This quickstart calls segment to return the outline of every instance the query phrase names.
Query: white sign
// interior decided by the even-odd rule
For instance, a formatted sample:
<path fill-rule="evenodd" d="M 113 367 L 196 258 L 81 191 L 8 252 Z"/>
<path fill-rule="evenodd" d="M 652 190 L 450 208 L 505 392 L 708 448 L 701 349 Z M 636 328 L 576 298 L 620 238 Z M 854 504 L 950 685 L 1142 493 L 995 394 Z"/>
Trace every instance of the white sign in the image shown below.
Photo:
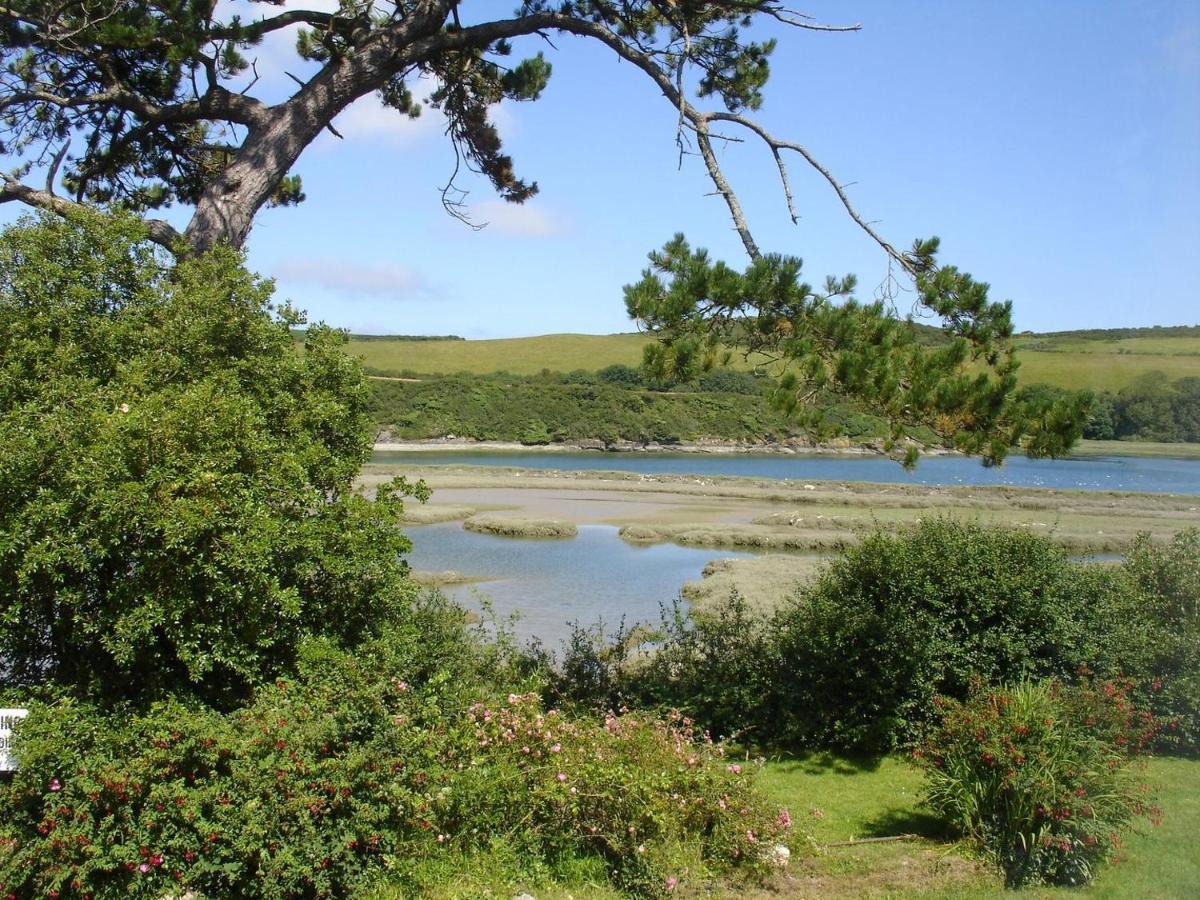
<path fill-rule="evenodd" d="M 0 772 L 10 772 L 16 770 L 17 766 L 16 761 L 10 754 L 12 732 L 18 722 L 24 719 L 28 713 L 27 709 L 13 708 L 0 708 Z"/>

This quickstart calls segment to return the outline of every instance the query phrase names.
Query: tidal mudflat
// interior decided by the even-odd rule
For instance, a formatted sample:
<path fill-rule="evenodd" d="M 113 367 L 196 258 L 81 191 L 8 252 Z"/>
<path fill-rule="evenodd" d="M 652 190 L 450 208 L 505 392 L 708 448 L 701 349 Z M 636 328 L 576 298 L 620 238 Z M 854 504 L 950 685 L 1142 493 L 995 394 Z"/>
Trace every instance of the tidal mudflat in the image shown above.
<path fill-rule="evenodd" d="M 878 528 L 896 529 L 936 515 L 1019 528 L 1046 535 L 1076 555 L 1110 556 L 1123 552 L 1141 531 L 1163 541 L 1186 527 L 1200 527 L 1200 496 L 1001 487 L 911 485 L 596 471 L 371 464 L 360 479 L 366 489 L 398 474 L 425 481 L 433 490 L 431 502 L 408 509 L 415 569 L 462 571 L 485 584 L 448 590 L 470 606 L 477 595 L 491 597 L 500 613 L 521 612 L 520 632 L 555 644 L 565 633 L 568 620 L 589 624 L 602 617 L 612 626 L 624 615 L 632 622 L 658 619 L 658 608 L 681 594 L 697 611 L 737 590 L 753 607 L 770 609 L 818 572 L 824 558 Z M 535 540 L 545 528 L 522 529 L 522 523 L 554 522 L 557 540 Z M 463 521 L 501 523 L 481 534 L 462 529 Z"/>
<path fill-rule="evenodd" d="M 833 551 L 856 541 L 865 530 L 899 527 L 931 516 L 946 516 L 1025 529 L 1045 535 L 1075 553 L 1120 554 L 1141 531 L 1162 540 L 1185 528 L 1200 526 L 1200 496 L 1192 495 L 1002 487 L 916 485 L 818 481 L 804 482 L 767 478 L 492 468 L 461 466 L 406 466 L 367 465 L 361 480 L 367 489 L 397 474 L 425 481 L 434 491 L 426 506 L 413 506 L 413 523 L 460 520 L 479 513 L 502 513 L 504 517 L 617 526 L 628 541 L 641 544 L 663 542 L 717 549 L 751 549 L 808 553 Z"/>

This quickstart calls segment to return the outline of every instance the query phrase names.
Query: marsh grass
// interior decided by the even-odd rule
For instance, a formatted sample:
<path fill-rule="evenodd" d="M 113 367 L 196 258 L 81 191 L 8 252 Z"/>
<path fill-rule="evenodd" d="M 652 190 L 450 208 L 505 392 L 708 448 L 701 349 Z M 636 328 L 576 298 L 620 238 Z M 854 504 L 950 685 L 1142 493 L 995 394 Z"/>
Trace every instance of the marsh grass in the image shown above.
<path fill-rule="evenodd" d="M 469 531 L 497 536 L 552 539 L 569 539 L 577 536 L 577 528 L 574 523 L 556 519 L 542 519 L 488 515 L 475 515 L 463 521 L 463 528 Z"/>

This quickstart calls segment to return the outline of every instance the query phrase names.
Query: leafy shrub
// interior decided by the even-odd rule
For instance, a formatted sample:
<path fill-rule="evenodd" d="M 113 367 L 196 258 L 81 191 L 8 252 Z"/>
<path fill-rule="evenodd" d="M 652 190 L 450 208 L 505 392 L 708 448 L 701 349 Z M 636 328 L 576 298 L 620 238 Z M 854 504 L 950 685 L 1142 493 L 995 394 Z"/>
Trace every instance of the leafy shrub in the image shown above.
<path fill-rule="evenodd" d="M 1049 676 L 1073 681 L 1083 669 L 1101 676 L 1136 676 L 1139 692 L 1161 691 L 1156 711 L 1197 682 L 1164 675 L 1170 661 L 1154 662 L 1171 644 L 1156 639 L 1155 614 L 1138 598 L 1135 583 L 1122 568 L 1076 564 L 1046 538 L 1006 529 L 933 519 L 899 535 L 876 533 L 832 563 L 814 585 L 792 598 L 771 615 L 754 615 L 737 594 L 701 615 L 687 616 L 678 607 L 664 616 L 649 654 L 631 654 L 631 648 L 590 636 L 569 646 L 552 696 L 574 702 L 679 708 L 718 736 L 791 749 L 827 748 L 875 754 L 918 740 L 936 718 L 935 695 L 964 699 L 974 677 L 996 682 Z M 1181 714 L 1175 732 L 1190 734 Z M 1169 664 L 1185 671 L 1183 659 Z"/>
<path fill-rule="evenodd" d="M 291 667 L 301 637 L 317 631 L 347 643 L 405 609 L 413 594 L 399 556 L 409 545 L 397 529 L 400 495 L 386 488 L 374 504 L 354 494 L 352 480 L 370 450 L 366 384 L 357 363 L 342 351 L 343 335 L 321 326 L 307 329 L 304 353 L 297 353 L 289 327 L 299 320 L 294 312 L 270 306 L 271 284 L 246 272 L 238 254 L 223 249 L 173 266 L 152 248 L 135 220 L 90 215 L 23 221 L 0 234 L 0 549 L 0 677 L 9 685 L 67 684 L 79 695 L 117 700 L 187 691 L 228 704 L 246 696 L 252 684 Z"/>
<path fill-rule="evenodd" d="M 1156 714 L 1162 724 L 1158 746 L 1160 750 L 1193 755 L 1200 753 L 1200 530 L 1192 528 L 1180 533 L 1166 546 L 1155 545 L 1146 534 L 1139 537 L 1127 556 L 1124 568 L 1138 589 L 1141 620 L 1146 623 L 1146 662 L 1138 670 L 1129 672 L 1140 677 L 1138 701 Z"/>
<path fill-rule="evenodd" d="M 642 387 L 643 383 L 641 372 L 635 368 L 620 364 L 613 364 L 597 371 L 596 376 L 600 382 L 629 388 Z"/>
<path fill-rule="evenodd" d="M 721 393 L 733 393 L 749 395 L 762 394 L 768 381 L 757 377 L 752 373 L 724 367 L 718 367 L 702 373 L 696 378 L 697 389 L 701 391 Z"/>
<path fill-rule="evenodd" d="M 604 722 L 542 710 L 515 658 L 498 645 L 475 642 L 462 629 L 460 612 L 438 602 L 418 605 L 412 619 L 350 653 L 325 640 L 305 641 L 297 676 L 261 686 L 249 705 L 225 714 L 171 700 L 143 709 L 106 710 L 68 699 L 34 706 L 18 733 L 19 772 L 0 791 L 0 891 L 26 896 L 60 894 L 157 897 L 193 890 L 210 897 L 346 896 L 384 878 L 416 894 L 428 864 L 457 853 L 464 856 L 502 844 L 518 848 L 528 865 L 560 869 L 593 858 L 618 885 L 645 894 L 662 893 L 669 879 L 737 866 L 753 870 L 767 865 L 766 850 L 783 837 L 788 818 L 769 808 L 752 787 L 752 777 L 678 719 L 610 715 Z"/>
<path fill-rule="evenodd" d="M 1069 679 L 1084 665 L 1101 675 L 1121 673 L 1128 666 L 1137 628 L 1129 613 L 1131 591 L 1119 571 L 1071 563 L 1065 552 L 1045 538 L 1020 531 L 932 519 L 903 534 L 874 533 L 833 563 L 812 588 L 781 609 L 775 617 L 778 701 L 772 713 L 776 738 L 791 745 L 836 747 L 876 752 L 916 739 L 934 716 L 933 698 L 938 694 L 963 699 L 973 678 L 998 683 L 1029 677 L 1057 676 Z"/>
<path fill-rule="evenodd" d="M 1008 886 L 1038 883 L 1077 885 L 1091 881 L 1098 866 L 1121 846 L 1121 833 L 1142 814 L 1159 815 L 1137 785 L 1129 757 L 1150 740 L 1149 715 L 1133 712 L 1126 685 L 1105 682 L 1099 690 L 1087 685 L 1069 688 L 1054 682 L 1023 682 L 1010 689 L 988 689 L 977 683 L 965 702 L 944 701 L 944 720 L 918 755 L 926 773 L 926 802 L 946 822 L 975 841 L 1002 866 Z"/>
<path fill-rule="evenodd" d="M 623 692 L 634 705 L 680 708 L 714 734 L 747 742 L 760 741 L 770 727 L 770 697 L 788 688 L 776 682 L 772 664 L 775 656 L 768 624 L 753 616 L 742 597 L 736 593 L 709 613 L 687 617 L 677 604 L 664 618 L 658 651 L 626 675 Z"/>

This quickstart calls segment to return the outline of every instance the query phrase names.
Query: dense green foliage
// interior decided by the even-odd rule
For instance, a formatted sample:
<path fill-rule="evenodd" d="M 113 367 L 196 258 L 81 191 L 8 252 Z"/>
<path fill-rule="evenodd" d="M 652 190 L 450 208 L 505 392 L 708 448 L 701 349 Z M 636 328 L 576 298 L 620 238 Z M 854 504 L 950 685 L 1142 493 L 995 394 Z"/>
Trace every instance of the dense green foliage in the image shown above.
<path fill-rule="evenodd" d="M 613 365 L 598 373 L 578 372 L 521 378 L 516 376 L 455 376 L 411 382 L 373 381 L 372 416 L 394 436 L 406 439 L 425 439 L 452 435 L 475 440 L 517 441 L 529 444 L 564 442 L 599 442 L 606 445 L 622 442 L 667 444 L 709 440 L 761 443 L 808 437 L 795 421 L 772 405 L 764 395 L 760 381 L 749 374 L 720 369 L 701 376 L 695 386 L 678 386 L 670 392 L 643 390 L 637 370 Z M 858 440 L 882 440 L 886 434 L 886 424 L 842 401 L 825 409 L 825 425 Z"/>
<path fill-rule="evenodd" d="M 1177 535 L 1169 545 L 1155 545 L 1146 537 L 1141 537 L 1128 554 L 1125 569 L 1136 586 L 1140 607 L 1138 618 L 1148 632 L 1143 665 L 1128 674 L 1139 676 L 1137 703 L 1152 710 L 1162 725 L 1156 746 L 1163 751 L 1193 755 L 1200 754 L 1200 530 L 1190 529 Z"/>
<path fill-rule="evenodd" d="M 101 711 L 72 701 L 34 705 L 20 732 L 20 770 L 0 794 L 0 888 L 22 896 L 67 895 L 160 897 L 169 892 L 194 890 L 211 897 L 345 896 L 385 879 L 417 894 L 423 865 L 438 858 L 508 846 L 531 871 L 597 861 L 602 877 L 644 897 L 662 894 L 674 882 L 732 868 L 766 869 L 772 845 L 784 839 L 789 817 L 766 804 L 753 787 L 753 773 L 723 759 L 722 750 L 696 735 L 685 721 L 636 716 L 579 719 L 541 708 L 514 656 L 463 631 L 461 612 L 435 600 L 417 606 L 408 622 L 350 652 L 313 639 L 303 644 L 297 676 L 259 687 L 249 705 L 225 714 L 171 700 L 143 710 Z"/>
<path fill-rule="evenodd" d="M 1122 685 L 1106 682 L 1100 686 L 1064 687 L 1056 683 L 1023 682 L 1010 689 L 989 689 L 977 684 L 965 702 L 946 701 L 945 718 L 919 755 L 926 769 L 926 800 L 935 813 L 976 842 L 1002 866 L 1008 887 L 1042 883 L 1077 886 L 1091 881 L 1099 864 L 1113 855 L 1122 844 L 1123 832 L 1140 815 L 1158 816 L 1130 768 L 1130 756 L 1149 741 L 1149 715 L 1134 710 Z"/>
<path fill-rule="evenodd" d="M 1121 631 L 1133 604 L 1119 574 L 1069 561 L 1066 552 L 1044 537 L 1014 530 L 982 527 L 948 520 L 928 520 L 906 535 L 874 534 L 836 560 L 811 589 L 782 609 L 775 618 L 781 681 L 795 685 L 780 708 L 777 729 L 794 742 L 881 751 L 916 738 L 934 718 L 934 696 L 964 697 L 973 677 L 994 684 L 1026 677 L 1055 676 L 1070 678 L 1083 666 L 1103 674 L 1119 674 L 1130 662 L 1131 648 Z"/>
<path fill-rule="evenodd" d="M 1171 442 L 1179 441 L 1200 442 L 1200 377 L 1184 377 L 1173 382 L 1160 372 L 1150 372 L 1115 393 L 1101 392 L 1095 398 L 1083 436 L 1093 439 L 1138 439 Z"/>
<path fill-rule="evenodd" d="M 715 734 L 764 745 L 794 749 L 827 748 L 879 754 L 920 739 L 938 719 L 935 696 L 965 699 L 975 679 L 994 685 L 1027 678 L 1055 677 L 1071 682 L 1085 672 L 1101 677 L 1128 677 L 1138 704 L 1152 712 L 1161 726 L 1157 747 L 1177 753 L 1196 753 L 1199 663 L 1195 620 L 1198 534 L 1184 531 L 1165 549 L 1140 540 L 1125 567 L 1075 563 L 1049 539 L 1019 531 L 934 519 L 902 534 L 874 533 L 831 564 L 820 578 L 769 615 L 753 614 L 736 594 L 726 603 L 690 617 L 677 608 L 654 634 L 656 653 L 641 660 L 631 630 L 608 639 L 594 631 L 577 633 L 567 649 L 552 697 L 598 706 L 653 705 L 683 709 Z"/>
<path fill-rule="evenodd" d="M 401 505 L 390 488 L 373 504 L 354 494 L 352 480 L 369 452 L 368 394 L 358 364 L 342 352 L 342 336 L 322 326 L 308 329 L 304 354 L 295 354 L 289 329 L 296 315 L 270 307 L 271 285 L 247 273 L 238 255 L 225 249 L 172 267 L 145 240 L 140 222 L 89 215 L 22 223 L 0 235 L 0 442 L 0 675 L 9 686 L 57 683 L 84 695 L 126 700 L 186 689 L 216 701 L 242 697 L 253 683 L 288 669 L 301 636 L 321 632 L 349 644 L 403 610 L 413 594 L 399 556 L 409 545 L 396 528 Z"/>
<path fill-rule="evenodd" d="M 1081 329 L 1034 334 L 1030 332 L 1021 333 L 1021 337 L 1044 338 L 1051 342 L 1065 340 L 1110 342 L 1133 338 L 1160 337 L 1200 337 L 1200 325 L 1181 325 L 1169 326 L 1158 325 L 1150 327 L 1112 328 L 1100 329 Z"/>

